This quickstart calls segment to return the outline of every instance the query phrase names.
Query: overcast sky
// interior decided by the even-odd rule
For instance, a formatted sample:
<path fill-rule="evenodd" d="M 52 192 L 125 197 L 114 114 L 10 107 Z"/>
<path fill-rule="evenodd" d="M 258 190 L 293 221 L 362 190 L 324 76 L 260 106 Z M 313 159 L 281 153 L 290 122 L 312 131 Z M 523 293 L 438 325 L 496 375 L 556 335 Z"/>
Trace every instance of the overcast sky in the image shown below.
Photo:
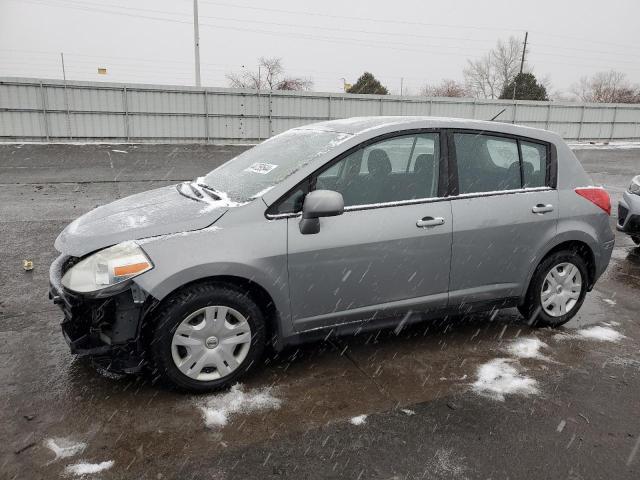
<path fill-rule="evenodd" d="M 280 56 L 289 74 L 312 78 L 315 91 L 341 91 L 343 78 L 352 83 L 365 70 L 373 72 L 394 94 L 399 92 L 402 77 L 405 89 L 416 94 L 424 83 L 435 83 L 444 78 L 460 80 L 467 58 L 477 58 L 494 46 L 497 39 L 513 35 L 523 39 L 525 30 L 529 30 L 528 62 L 537 76 L 550 78 L 553 91 L 566 91 L 581 76 L 608 69 L 623 71 L 633 83 L 640 83 L 639 0 L 608 0 L 552 1 L 464 0 L 450 1 L 404 0 L 388 1 L 330 0 L 307 2 L 288 0 L 256 1 L 242 0 L 199 0 L 202 74 L 202 84 L 208 86 L 229 86 L 224 74 L 255 67 L 258 56 Z M 19 76 L 61 78 L 60 52 L 64 52 L 68 79 L 170 84 L 193 84 L 193 0 L 0 0 L 0 76 Z M 108 75 L 97 75 L 97 67 L 106 67 Z"/>

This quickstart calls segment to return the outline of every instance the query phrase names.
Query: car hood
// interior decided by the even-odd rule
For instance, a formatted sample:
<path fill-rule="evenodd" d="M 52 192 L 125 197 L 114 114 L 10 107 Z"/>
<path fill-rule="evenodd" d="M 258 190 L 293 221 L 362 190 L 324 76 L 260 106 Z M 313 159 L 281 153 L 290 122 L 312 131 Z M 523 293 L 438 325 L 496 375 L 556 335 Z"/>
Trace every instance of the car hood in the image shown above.
<path fill-rule="evenodd" d="M 224 200 L 216 201 L 207 201 L 189 198 L 179 193 L 177 186 L 173 185 L 144 192 L 123 198 L 95 209 L 78 218 L 67 226 L 56 239 L 55 248 L 63 254 L 74 256 L 83 256 L 91 252 L 125 241 L 201 229 L 210 226 L 228 210 L 230 202 Z"/>

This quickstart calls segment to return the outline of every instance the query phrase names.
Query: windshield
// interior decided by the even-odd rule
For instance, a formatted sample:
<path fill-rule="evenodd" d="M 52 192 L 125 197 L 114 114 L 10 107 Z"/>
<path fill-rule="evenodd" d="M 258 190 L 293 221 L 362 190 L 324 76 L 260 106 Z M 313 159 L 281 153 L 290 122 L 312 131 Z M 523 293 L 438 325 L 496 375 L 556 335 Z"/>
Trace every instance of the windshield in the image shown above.
<path fill-rule="evenodd" d="M 212 171 L 198 182 L 203 183 L 219 192 L 224 192 L 235 202 L 246 202 L 264 193 L 316 158 L 330 151 L 349 138 L 350 134 L 336 132 L 304 129 L 294 129 L 273 137 L 248 150 Z"/>

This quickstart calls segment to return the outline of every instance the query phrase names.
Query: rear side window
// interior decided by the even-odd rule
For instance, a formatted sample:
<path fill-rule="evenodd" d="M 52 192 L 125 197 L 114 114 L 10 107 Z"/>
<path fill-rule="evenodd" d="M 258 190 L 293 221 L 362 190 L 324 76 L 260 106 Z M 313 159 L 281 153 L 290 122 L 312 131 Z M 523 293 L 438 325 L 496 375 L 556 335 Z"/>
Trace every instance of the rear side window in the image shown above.
<path fill-rule="evenodd" d="M 474 193 L 507 190 L 521 188 L 520 166 L 517 143 L 514 139 L 475 134 L 466 134 L 454 133 L 454 140 L 458 171 L 459 193 Z"/>
<path fill-rule="evenodd" d="M 546 175 L 548 160 L 548 146 L 541 144 L 504 137 L 472 133 L 454 133 L 454 143 L 457 161 L 459 193 L 477 193 L 518 189 L 523 188 L 542 187 L 546 186 Z"/>
<path fill-rule="evenodd" d="M 545 186 L 546 180 L 546 175 L 548 159 L 548 149 L 545 145 L 529 142 L 521 141 L 521 147 L 523 166 L 524 187 L 541 187 Z"/>

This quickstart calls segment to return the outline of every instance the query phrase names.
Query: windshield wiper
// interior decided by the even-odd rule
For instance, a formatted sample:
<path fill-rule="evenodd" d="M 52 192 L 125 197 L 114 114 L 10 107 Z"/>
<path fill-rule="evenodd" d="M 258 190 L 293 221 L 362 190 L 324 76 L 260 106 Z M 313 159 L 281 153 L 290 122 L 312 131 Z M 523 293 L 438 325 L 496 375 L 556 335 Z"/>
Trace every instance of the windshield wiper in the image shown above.
<path fill-rule="evenodd" d="M 202 199 L 203 197 L 202 193 L 191 183 L 188 184 L 193 193 L 198 199 Z"/>
<path fill-rule="evenodd" d="M 222 199 L 214 189 L 209 186 L 205 184 L 197 184 L 202 190 L 214 200 L 222 200 Z"/>
<path fill-rule="evenodd" d="M 192 187 L 190 188 L 191 192 L 185 190 L 185 186 L 190 185 L 189 182 L 182 182 L 184 183 L 177 184 L 176 187 L 177 190 L 181 195 L 194 201 L 204 201 L 201 193 Z"/>

